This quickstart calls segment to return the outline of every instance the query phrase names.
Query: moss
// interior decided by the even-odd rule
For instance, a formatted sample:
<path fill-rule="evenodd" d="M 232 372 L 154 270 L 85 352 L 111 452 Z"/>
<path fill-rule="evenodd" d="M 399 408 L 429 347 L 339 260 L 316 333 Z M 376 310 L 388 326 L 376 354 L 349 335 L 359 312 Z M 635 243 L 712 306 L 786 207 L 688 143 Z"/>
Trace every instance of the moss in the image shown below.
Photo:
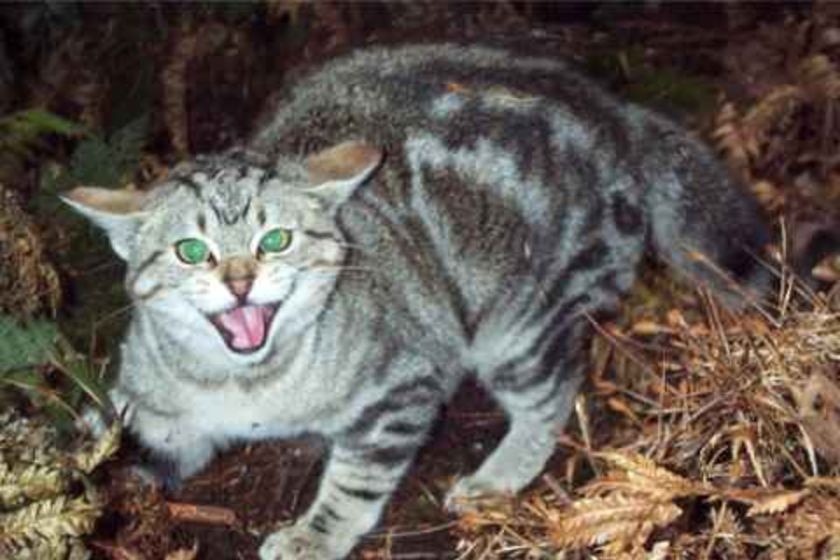
<path fill-rule="evenodd" d="M 613 90 L 622 97 L 673 114 L 681 115 L 706 113 L 714 108 L 717 92 L 715 85 L 710 78 L 666 65 L 653 65 L 646 57 L 643 47 L 636 45 L 628 48 L 613 48 L 589 54 L 584 61 L 585 72 L 601 79 Z"/>

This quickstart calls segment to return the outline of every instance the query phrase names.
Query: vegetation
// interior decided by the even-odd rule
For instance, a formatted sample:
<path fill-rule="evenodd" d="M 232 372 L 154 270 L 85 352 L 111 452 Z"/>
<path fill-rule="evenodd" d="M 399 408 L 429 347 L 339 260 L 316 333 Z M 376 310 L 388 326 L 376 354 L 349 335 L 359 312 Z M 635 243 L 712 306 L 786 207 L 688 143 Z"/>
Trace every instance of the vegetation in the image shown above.
<path fill-rule="evenodd" d="M 539 484 L 516 500 L 492 503 L 455 521 L 444 517 L 438 500 L 455 475 L 467 469 L 477 446 L 486 449 L 505 423 L 497 410 L 473 412 L 482 405 L 471 393 L 449 412 L 449 426 L 437 434 L 430 453 L 408 479 L 379 531 L 363 544 L 360 558 L 832 558 L 840 556 L 840 177 L 840 29 L 837 8 L 826 2 L 773 8 L 738 2 L 711 6 L 533 3 L 504 1 L 472 4 L 431 2 L 308 3 L 274 0 L 263 3 L 148 3 L 133 5 L 50 1 L 3 6 L 0 15 L 0 403 L 0 556 L 20 558 L 255 558 L 259 534 L 304 505 L 317 472 L 317 456 L 300 443 L 258 445 L 232 450 L 173 497 L 145 486 L 125 467 L 140 456 L 129 444 L 120 447 L 118 422 L 95 442 L 75 429 L 86 402 L 109 411 L 103 382 L 117 361 L 116 345 L 130 308 L 121 290 L 121 268 L 99 233 L 61 207 L 56 193 L 78 184 L 146 189 L 180 159 L 242 142 L 264 102 L 286 79 L 287 71 L 366 42 L 419 39 L 489 40 L 517 44 L 576 61 L 621 94 L 680 116 L 708 137 L 779 224 L 780 239 L 767 262 L 783 280 L 774 304 L 732 317 L 705 294 L 677 286 L 652 266 L 617 321 L 598 325 L 588 389 L 578 400 L 575 420 L 560 438 L 563 448 Z"/>

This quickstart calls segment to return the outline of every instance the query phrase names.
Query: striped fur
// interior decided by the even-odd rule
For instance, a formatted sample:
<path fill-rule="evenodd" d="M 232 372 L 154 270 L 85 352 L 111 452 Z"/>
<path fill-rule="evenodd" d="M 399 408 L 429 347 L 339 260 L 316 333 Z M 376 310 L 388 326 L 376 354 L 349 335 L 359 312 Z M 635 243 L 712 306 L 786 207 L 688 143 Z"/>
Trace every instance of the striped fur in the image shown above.
<path fill-rule="evenodd" d="M 734 273 L 743 284 L 760 289 L 766 280 L 750 255 L 758 253 L 767 236 L 753 201 L 736 188 L 709 151 L 672 123 L 635 106 L 620 103 L 557 61 L 519 56 L 500 50 L 433 45 L 361 51 L 330 63 L 292 85 L 249 147 L 271 166 L 241 153 L 201 158 L 178 170 L 133 208 L 96 202 L 101 193 L 68 194 L 68 201 L 107 230 L 117 251 L 129 262 L 126 285 L 137 307 L 122 352 L 122 367 L 113 398 L 129 407 L 129 426 L 147 446 L 175 462 L 182 477 L 196 472 L 227 442 L 318 432 L 332 441 L 329 459 L 315 502 L 295 525 L 270 535 L 261 549 L 262 559 L 327 559 L 344 557 L 376 521 L 443 404 L 468 374 L 486 386 L 510 416 L 510 432 L 474 475 L 461 479 L 446 499 L 452 509 L 482 493 L 519 491 L 540 472 L 568 415 L 584 369 L 590 316 L 613 312 L 633 282 L 638 262 L 649 247 L 692 278 L 712 285 L 731 304 L 740 298 L 721 277 L 702 268 L 688 251 L 700 252 Z M 255 273 L 247 302 L 278 305 L 265 345 L 247 355 L 230 350 L 207 317 L 237 304 L 221 272 L 232 257 Z M 348 141 L 353 159 L 384 150 L 384 162 L 331 161 L 330 173 L 354 172 L 345 177 L 325 179 L 306 165 L 335 155 L 324 150 Z M 294 231 L 292 249 L 273 258 L 261 258 L 255 246 L 261 233 L 278 225 Z M 172 245 L 182 238 L 206 239 L 215 259 L 198 267 L 178 262 Z"/>

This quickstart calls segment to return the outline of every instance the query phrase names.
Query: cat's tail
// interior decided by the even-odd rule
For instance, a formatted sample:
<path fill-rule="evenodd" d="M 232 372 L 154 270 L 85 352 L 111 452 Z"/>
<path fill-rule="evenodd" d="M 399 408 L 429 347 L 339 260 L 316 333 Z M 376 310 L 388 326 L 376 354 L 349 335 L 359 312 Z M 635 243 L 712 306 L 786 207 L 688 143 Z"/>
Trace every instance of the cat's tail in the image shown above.
<path fill-rule="evenodd" d="M 760 302 L 773 286 L 775 275 L 768 265 L 766 248 L 771 240 L 769 228 L 758 203 L 728 172 L 709 149 L 680 131 L 672 130 L 665 133 L 664 142 L 657 143 L 658 150 L 648 154 L 645 175 L 656 177 L 649 185 L 647 207 L 651 209 L 650 239 L 657 255 L 693 280 L 711 288 L 728 307 L 738 309 Z"/>

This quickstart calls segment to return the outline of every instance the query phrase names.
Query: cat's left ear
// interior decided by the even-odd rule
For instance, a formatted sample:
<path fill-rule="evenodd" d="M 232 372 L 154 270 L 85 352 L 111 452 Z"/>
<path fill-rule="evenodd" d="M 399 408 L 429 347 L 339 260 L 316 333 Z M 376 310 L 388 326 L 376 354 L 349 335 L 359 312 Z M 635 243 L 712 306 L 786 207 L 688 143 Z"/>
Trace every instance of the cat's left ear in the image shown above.
<path fill-rule="evenodd" d="M 124 260 L 127 260 L 134 242 L 134 238 L 146 215 L 142 210 L 147 194 L 142 191 L 122 189 L 118 190 L 93 187 L 78 187 L 61 195 L 61 199 L 75 210 L 106 231 L 114 251 Z"/>
<path fill-rule="evenodd" d="M 327 201 L 334 208 L 338 207 L 350 197 L 357 188 L 373 175 L 380 165 L 383 158 L 383 151 L 379 148 L 360 141 L 348 141 L 323 150 L 307 158 L 305 164 L 312 190 Z"/>

